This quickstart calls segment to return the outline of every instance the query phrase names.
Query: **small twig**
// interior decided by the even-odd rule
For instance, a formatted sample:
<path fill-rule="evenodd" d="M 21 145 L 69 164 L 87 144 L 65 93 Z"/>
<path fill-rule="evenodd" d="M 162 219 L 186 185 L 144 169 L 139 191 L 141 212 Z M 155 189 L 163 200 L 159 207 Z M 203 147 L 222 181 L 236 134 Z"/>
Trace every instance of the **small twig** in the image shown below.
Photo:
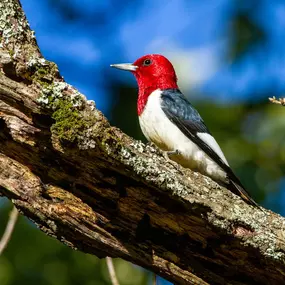
<path fill-rule="evenodd" d="M 283 98 L 276 99 L 276 97 L 274 96 L 271 98 L 269 98 L 269 101 L 276 104 L 281 104 L 279 105 L 285 106 L 285 97 Z"/>
<path fill-rule="evenodd" d="M 5 230 L 1 240 L 0 241 L 0 256 L 6 247 L 10 239 L 14 229 L 18 216 L 18 212 L 16 208 L 17 207 L 13 207 L 12 211 L 10 212 L 10 216 Z"/>
<path fill-rule="evenodd" d="M 154 272 L 153 276 L 153 280 L 152 285 L 157 285 L 157 276 Z"/>
<path fill-rule="evenodd" d="M 107 256 L 106 259 L 106 261 L 110 277 L 112 284 L 113 285 L 119 285 L 118 279 L 117 279 L 114 266 L 112 259 L 112 258 Z"/>

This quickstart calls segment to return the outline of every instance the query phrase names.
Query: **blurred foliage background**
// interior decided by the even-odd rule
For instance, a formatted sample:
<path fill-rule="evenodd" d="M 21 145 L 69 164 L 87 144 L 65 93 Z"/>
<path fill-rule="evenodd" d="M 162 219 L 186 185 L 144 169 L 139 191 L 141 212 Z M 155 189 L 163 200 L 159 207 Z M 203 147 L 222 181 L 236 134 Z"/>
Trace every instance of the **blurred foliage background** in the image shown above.
<path fill-rule="evenodd" d="M 229 162 L 248 190 L 260 204 L 274 211 L 284 215 L 285 196 L 284 192 L 285 154 L 285 109 L 280 106 L 268 103 L 268 97 L 285 95 L 285 50 L 284 46 L 285 30 L 285 3 L 281 0 L 172 0 L 131 0 L 40 0 L 21 0 L 31 26 L 35 31 L 40 48 L 46 58 L 57 63 L 63 76 L 90 99 L 94 99 L 99 109 L 103 111 L 113 125 L 117 126 L 134 138 L 144 140 L 139 127 L 136 112 L 136 83 L 132 75 L 108 68 L 110 63 L 130 62 L 147 53 L 160 53 L 165 55 L 172 61 L 176 68 L 181 89 L 199 111 L 221 146 Z M 0 258 L 0 285 L 73 285 L 77 284 L 88 285 L 110 284 L 105 261 L 89 255 L 74 251 L 42 233 L 24 217 L 20 217 L 11 241 L 8 247 Z M 151 273 L 121 260 L 114 260 L 120 284 L 151 285 Z M 12 205 L 2 197 L 0 203 L 0 235 L 3 231 Z M 165 280 L 159 279 L 158 284 L 167 284 Z"/>

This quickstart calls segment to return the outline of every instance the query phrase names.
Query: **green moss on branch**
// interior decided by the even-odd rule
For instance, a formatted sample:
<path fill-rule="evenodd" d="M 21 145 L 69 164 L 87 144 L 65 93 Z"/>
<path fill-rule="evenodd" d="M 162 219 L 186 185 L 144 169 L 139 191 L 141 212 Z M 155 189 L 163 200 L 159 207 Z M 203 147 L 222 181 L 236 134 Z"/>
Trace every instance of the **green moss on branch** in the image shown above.
<path fill-rule="evenodd" d="M 60 99 L 57 103 L 57 107 L 56 111 L 52 115 L 52 117 L 55 121 L 50 130 L 57 136 L 60 141 L 67 141 L 72 142 L 76 141 L 77 137 L 82 135 L 82 132 L 88 127 L 88 123 L 84 119 L 79 111 L 73 106 L 71 102 L 65 99 Z"/>
<path fill-rule="evenodd" d="M 55 121 L 51 128 L 51 132 L 56 139 L 61 142 L 80 142 L 85 135 L 85 132 L 94 125 L 96 124 L 96 116 L 92 112 L 94 109 L 94 102 L 89 101 L 74 88 L 64 82 L 54 82 L 44 87 L 41 97 L 37 100 L 47 109 L 53 110 L 51 116 Z"/>

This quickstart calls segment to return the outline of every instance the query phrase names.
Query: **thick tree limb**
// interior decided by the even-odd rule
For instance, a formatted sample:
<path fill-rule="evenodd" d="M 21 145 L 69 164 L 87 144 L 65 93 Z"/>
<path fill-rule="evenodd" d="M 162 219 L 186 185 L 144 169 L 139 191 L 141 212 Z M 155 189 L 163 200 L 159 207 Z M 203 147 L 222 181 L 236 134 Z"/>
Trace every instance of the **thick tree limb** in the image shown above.
<path fill-rule="evenodd" d="M 145 145 L 128 137 L 116 128 L 111 127 L 103 115 L 88 101 L 71 86 L 63 82 L 55 65 L 43 59 L 17 0 L 1 0 L 0 5 L 0 28 L 1 32 L 0 66 L 0 194 L 8 197 L 23 214 L 36 223 L 41 230 L 74 248 L 102 257 L 120 257 L 146 268 L 177 284 L 285 284 L 285 255 L 284 232 L 285 219 L 271 212 L 254 208 L 244 203 L 241 199 L 208 178 L 180 167 L 173 162 L 167 161 L 158 149 L 151 145 Z"/>

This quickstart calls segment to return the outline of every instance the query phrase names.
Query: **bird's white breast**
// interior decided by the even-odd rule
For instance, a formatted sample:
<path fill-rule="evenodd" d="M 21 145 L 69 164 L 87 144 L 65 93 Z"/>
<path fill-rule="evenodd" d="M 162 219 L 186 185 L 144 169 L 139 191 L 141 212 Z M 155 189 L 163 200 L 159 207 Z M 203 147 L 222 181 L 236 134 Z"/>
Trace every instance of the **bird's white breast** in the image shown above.
<path fill-rule="evenodd" d="M 226 177 L 226 173 L 194 143 L 182 133 L 178 127 L 170 121 L 161 108 L 161 95 L 162 91 L 158 89 L 153 92 L 148 98 L 148 100 L 143 112 L 139 117 L 139 122 L 143 133 L 148 140 L 154 142 L 159 147 L 164 150 L 169 151 L 179 150 L 182 155 L 170 157 L 185 167 L 196 170 L 209 176 L 216 180 L 225 181 Z M 224 162 L 228 165 L 225 157 L 215 139 L 211 135 L 204 133 L 199 133 L 199 137 L 209 145 L 210 144 L 211 148 L 219 155 Z"/>

